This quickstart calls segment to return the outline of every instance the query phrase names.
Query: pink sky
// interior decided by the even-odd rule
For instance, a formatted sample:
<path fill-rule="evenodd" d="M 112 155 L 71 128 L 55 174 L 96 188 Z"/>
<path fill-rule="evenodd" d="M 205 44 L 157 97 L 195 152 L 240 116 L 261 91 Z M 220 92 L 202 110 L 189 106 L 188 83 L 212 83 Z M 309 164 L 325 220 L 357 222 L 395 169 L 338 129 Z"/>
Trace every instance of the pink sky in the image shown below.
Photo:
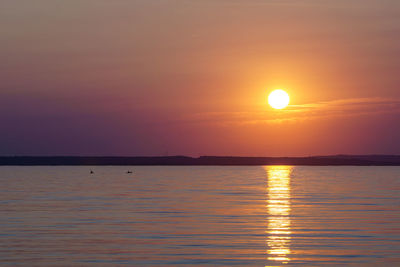
<path fill-rule="evenodd" d="M 292 156 L 345 153 L 350 154 L 400 154 L 400 36 L 400 2 L 395 0 L 282 1 L 240 0 L 169 1 L 81 0 L 58 1 L 50 0 L 5 0 L 0 3 L 0 139 L 1 155 L 163 155 L 193 155 Z M 285 89 L 291 96 L 290 107 L 280 111 L 272 110 L 267 104 L 268 93 L 275 88 Z"/>

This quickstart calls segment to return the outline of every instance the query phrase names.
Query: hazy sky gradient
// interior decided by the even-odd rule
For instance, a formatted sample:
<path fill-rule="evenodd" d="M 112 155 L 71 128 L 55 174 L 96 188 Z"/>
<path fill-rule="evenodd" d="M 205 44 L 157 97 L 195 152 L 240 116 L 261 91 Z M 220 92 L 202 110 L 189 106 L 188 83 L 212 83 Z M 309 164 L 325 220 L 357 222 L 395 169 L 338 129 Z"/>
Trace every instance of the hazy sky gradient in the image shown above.
<path fill-rule="evenodd" d="M 0 155 L 163 155 L 168 154 L 203 155 L 290 156 L 347 153 L 377 153 L 400 154 L 400 2 L 396 0 L 280 1 L 231 0 L 176 1 L 80 0 L 3 0 L 0 4 Z M 291 107 L 282 111 L 273 111 L 266 103 L 268 93 L 275 88 L 285 89 L 291 96 Z"/>

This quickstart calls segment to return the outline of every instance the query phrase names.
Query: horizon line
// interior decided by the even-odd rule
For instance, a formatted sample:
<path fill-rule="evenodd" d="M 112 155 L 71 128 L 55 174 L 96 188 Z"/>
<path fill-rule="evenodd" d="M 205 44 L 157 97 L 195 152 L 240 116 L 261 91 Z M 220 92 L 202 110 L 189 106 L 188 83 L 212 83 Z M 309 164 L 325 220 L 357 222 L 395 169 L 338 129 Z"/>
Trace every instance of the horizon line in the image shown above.
<path fill-rule="evenodd" d="M 105 157 L 112 158 L 163 158 L 184 157 L 188 158 L 197 159 L 205 157 L 221 157 L 228 158 L 232 157 L 237 158 L 298 158 L 321 157 L 325 157 L 360 156 L 400 156 L 400 154 L 381 154 L 377 153 L 365 154 L 345 154 L 341 153 L 339 154 L 331 154 L 317 155 L 295 156 L 250 156 L 228 155 L 202 155 L 198 156 L 180 155 L 179 154 L 175 155 L 152 155 L 154 156 L 136 155 L 129 156 L 123 155 L 0 155 L 0 158 L 26 157 L 38 158 L 51 157 L 69 157 L 90 158 L 101 158 Z"/>

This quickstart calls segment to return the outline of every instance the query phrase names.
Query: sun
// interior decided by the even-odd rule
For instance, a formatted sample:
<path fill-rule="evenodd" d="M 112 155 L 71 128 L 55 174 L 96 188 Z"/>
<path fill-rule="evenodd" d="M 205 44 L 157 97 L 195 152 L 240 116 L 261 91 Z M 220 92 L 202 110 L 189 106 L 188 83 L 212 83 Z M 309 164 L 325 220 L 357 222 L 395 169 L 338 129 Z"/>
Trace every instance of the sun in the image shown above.
<path fill-rule="evenodd" d="M 286 107 L 289 103 L 290 99 L 288 94 L 284 91 L 280 89 L 276 90 L 275 90 L 270 93 L 268 98 L 268 102 L 271 107 L 277 109 L 282 109 Z"/>

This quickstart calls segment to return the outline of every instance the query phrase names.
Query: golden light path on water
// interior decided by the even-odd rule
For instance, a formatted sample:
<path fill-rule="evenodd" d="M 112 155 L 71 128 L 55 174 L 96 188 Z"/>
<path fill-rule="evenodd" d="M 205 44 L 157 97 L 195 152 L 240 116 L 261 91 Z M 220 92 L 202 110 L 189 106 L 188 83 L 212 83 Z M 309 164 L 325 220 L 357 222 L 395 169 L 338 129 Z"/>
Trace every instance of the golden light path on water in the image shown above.
<path fill-rule="evenodd" d="M 268 222 L 268 226 L 267 230 L 268 236 L 267 240 L 268 250 L 268 260 L 284 264 L 290 261 L 289 257 L 291 253 L 290 248 L 290 236 L 291 232 L 290 223 L 290 176 L 293 167 L 289 166 L 267 166 L 265 167 L 268 177 L 267 200 Z"/>

